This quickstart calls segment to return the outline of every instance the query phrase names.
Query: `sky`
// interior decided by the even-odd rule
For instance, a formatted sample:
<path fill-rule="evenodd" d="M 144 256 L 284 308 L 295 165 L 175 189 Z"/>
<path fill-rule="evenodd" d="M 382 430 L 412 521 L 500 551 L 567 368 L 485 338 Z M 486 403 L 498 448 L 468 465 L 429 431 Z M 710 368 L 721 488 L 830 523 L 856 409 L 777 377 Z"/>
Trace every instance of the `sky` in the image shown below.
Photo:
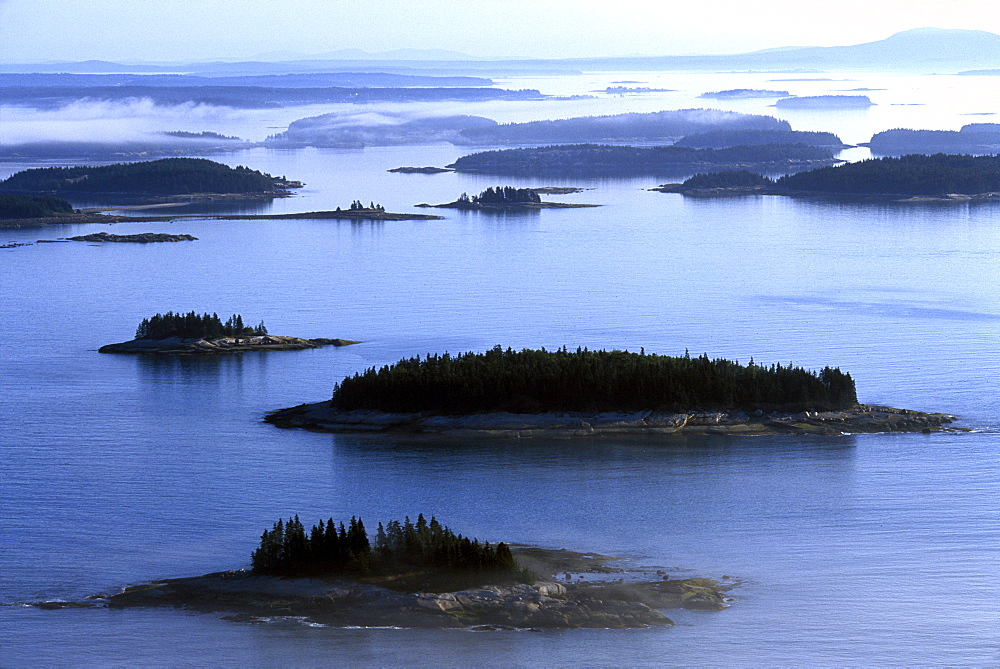
<path fill-rule="evenodd" d="M 1000 11 L 995 0 L 707 0 L 408 0 L 105 0 L 0 0 L 0 63 L 101 59 L 119 60 L 176 61 L 250 57 L 273 52 L 290 51 L 309 55 L 345 49 L 360 49 L 371 52 L 399 49 L 446 49 L 486 58 L 559 58 L 603 56 L 735 53 L 784 46 L 834 46 L 874 41 L 906 29 L 927 27 L 976 29 L 1000 33 Z"/>

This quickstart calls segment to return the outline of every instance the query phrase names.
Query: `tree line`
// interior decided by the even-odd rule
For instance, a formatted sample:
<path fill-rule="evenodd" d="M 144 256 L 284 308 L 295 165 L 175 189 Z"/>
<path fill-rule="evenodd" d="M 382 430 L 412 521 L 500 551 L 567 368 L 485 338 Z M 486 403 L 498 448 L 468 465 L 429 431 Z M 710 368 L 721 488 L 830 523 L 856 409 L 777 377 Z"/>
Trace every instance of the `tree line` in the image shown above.
<path fill-rule="evenodd" d="M 682 186 L 689 188 L 746 188 L 760 186 L 774 186 L 774 181 L 766 176 L 746 170 L 737 170 L 733 171 L 723 171 L 711 173 L 697 173 L 683 182 Z"/>
<path fill-rule="evenodd" d="M 478 195 L 470 196 L 464 192 L 458 197 L 458 202 L 462 204 L 476 205 L 541 203 L 541 196 L 531 188 L 516 188 L 509 186 L 499 186 L 495 188 L 489 187 Z"/>
<path fill-rule="evenodd" d="M 93 193 L 116 193 L 170 195 L 182 195 L 194 193 L 264 193 L 274 190 L 276 178 L 241 165 L 234 168 L 207 159 L 185 158 L 166 158 L 158 160 L 97 166 L 55 167 L 27 169 L 16 173 L 0 183 L 0 190 L 26 192 Z"/>
<path fill-rule="evenodd" d="M 574 411 L 659 410 L 681 412 L 696 410 L 837 410 L 857 405 L 855 383 L 849 374 L 827 366 L 818 373 L 790 365 L 773 364 L 769 367 L 707 357 L 673 356 L 617 351 L 560 348 L 554 351 L 526 349 L 519 351 L 498 346 L 486 352 L 417 356 L 346 378 L 335 387 L 330 405 L 339 410 L 376 410 L 392 412 L 431 412 L 449 414 L 492 412 L 540 413 L 550 411 Z"/>
<path fill-rule="evenodd" d="M 501 542 L 495 546 L 457 534 L 431 517 L 429 523 L 421 513 L 414 524 L 407 516 L 403 522 L 396 520 L 378 524 L 374 542 L 370 541 L 362 518 L 352 517 L 347 525 L 342 522 L 336 524 L 333 519 L 321 520 L 308 531 L 297 516 L 278 521 L 261 535 L 259 546 L 250 556 L 253 572 L 275 575 L 326 575 L 347 574 L 363 576 L 398 573 L 411 570 L 432 570 L 496 575 L 522 581 L 531 580 L 531 575 L 517 564 L 508 546 Z"/>
<path fill-rule="evenodd" d="M 813 146 L 797 143 L 793 144 L 768 144 L 706 148 L 675 146 L 642 147 L 596 144 L 577 144 L 484 151 L 461 157 L 448 167 L 460 172 L 513 175 L 545 174 L 622 175 L 656 174 L 688 166 L 764 164 L 786 165 L 790 163 L 832 160 L 834 149 L 829 146 Z"/>
<path fill-rule="evenodd" d="M 0 219 L 36 218 L 73 213 L 72 205 L 65 200 L 59 198 L 39 196 L 27 196 L 7 194 L 0 194 Z"/>
<path fill-rule="evenodd" d="M 1000 156 L 978 156 L 937 153 L 932 155 L 913 154 L 900 157 L 875 158 L 833 167 L 827 167 L 784 176 L 774 182 L 777 187 L 797 191 L 809 191 L 848 194 L 893 194 L 938 196 L 952 193 L 975 194 L 1000 191 Z"/>
<path fill-rule="evenodd" d="M 267 329 L 262 320 L 256 327 L 246 326 L 240 314 L 233 314 L 224 323 L 216 313 L 199 315 L 192 311 L 186 314 L 169 311 L 165 314 L 158 313 L 150 318 L 144 319 L 136 329 L 135 339 L 165 339 L 170 337 L 212 339 L 227 337 L 242 337 L 267 335 Z"/>

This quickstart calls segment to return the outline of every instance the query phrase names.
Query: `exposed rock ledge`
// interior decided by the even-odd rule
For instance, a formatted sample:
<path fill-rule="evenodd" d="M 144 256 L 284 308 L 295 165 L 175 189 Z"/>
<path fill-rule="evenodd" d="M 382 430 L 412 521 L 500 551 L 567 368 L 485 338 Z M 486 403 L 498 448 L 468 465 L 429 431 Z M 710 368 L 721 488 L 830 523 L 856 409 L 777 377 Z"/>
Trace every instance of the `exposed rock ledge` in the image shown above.
<path fill-rule="evenodd" d="M 467 437 L 480 436 L 527 437 L 569 437 L 611 434 L 711 434 L 747 435 L 778 434 L 827 434 L 934 431 L 955 420 L 955 416 L 860 404 L 853 409 L 833 412 L 768 413 L 762 412 L 703 412 L 678 414 L 648 411 L 587 413 L 571 412 L 532 414 L 495 413 L 463 415 L 446 415 L 427 413 L 389 413 L 374 411 L 337 411 L 327 401 L 277 410 L 268 414 L 265 420 L 283 428 L 302 428 L 321 432 L 418 433 Z"/>
<path fill-rule="evenodd" d="M 677 608 L 720 610 L 726 607 L 723 592 L 737 583 L 722 584 L 702 577 L 673 581 L 654 568 L 627 570 L 607 566 L 608 557 L 541 548 L 513 547 L 516 560 L 547 579 L 530 585 L 489 585 L 450 592 L 400 592 L 361 579 L 285 578 L 256 575 L 244 570 L 215 573 L 197 577 L 162 580 L 131 587 L 116 595 L 95 597 L 86 602 L 37 602 L 41 609 L 96 606 L 116 608 L 170 606 L 227 614 L 223 619 L 247 623 L 264 623 L 293 617 L 306 618 L 309 622 L 335 626 L 388 626 L 430 628 L 463 627 L 486 629 L 523 628 L 633 628 L 674 624 L 660 609 Z"/>
<path fill-rule="evenodd" d="M 320 338 L 306 339 L 288 336 L 265 335 L 248 337 L 211 339 L 170 337 L 165 339 L 137 339 L 125 342 L 106 345 L 97 350 L 102 353 L 153 354 L 207 354 L 230 353 L 250 351 L 296 350 L 317 348 L 328 345 L 341 346 L 359 343 L 353 340 Z"/>

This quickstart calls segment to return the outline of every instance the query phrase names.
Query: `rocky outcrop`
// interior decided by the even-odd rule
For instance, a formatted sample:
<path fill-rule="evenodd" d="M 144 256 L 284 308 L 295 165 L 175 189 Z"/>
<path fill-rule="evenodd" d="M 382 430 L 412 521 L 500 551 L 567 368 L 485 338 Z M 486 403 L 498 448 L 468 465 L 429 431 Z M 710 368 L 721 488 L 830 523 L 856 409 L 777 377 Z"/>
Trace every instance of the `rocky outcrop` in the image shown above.
<path fill-rule="evenodd" d="M 829 412 L 723 412 L 719 411 L 676 413 L 647 411 L 631 412 L 569 412 L 530 414 L 496 413 L 457 415 L 422 413 L 391 413 L 375 411 L 337 411 L 327 401 L 278 410 L 267 415 L 264 419 L 279 427 L 329 432 L 413 433 L 468 437 L 482 436 L 521 437 L 567 437 L 624 434 L 714 434 L 745 435 L 778 434 L 819 434 L 832 435 L 857 433 L 935 431 L 956 420 L 954 416 L 941 413 L 929 413 L 869 405 L 859 405 L 849 410 Z"/>
<path fill-rule="evenodd" d="M 323 347 L 327 345 L 342 346 L 359 343 L 353 340 L 320 338 L 306 339 L 288 336 L 265 335 L 248 337 L 211 339 L 170 337 L 165 339 L 137 339 L 126 342 L 106 345 L 98 349 L 101 353 L 151 354 L 207 354 L 230 353 L 251 351 L 298 350 Z"/>

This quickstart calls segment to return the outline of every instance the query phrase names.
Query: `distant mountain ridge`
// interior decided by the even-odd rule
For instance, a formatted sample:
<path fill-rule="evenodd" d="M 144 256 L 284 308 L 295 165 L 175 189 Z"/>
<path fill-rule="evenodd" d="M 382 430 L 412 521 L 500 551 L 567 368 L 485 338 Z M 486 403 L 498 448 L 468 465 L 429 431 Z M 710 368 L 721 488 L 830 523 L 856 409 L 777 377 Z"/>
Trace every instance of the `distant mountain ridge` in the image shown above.
<path fill-rule="evenodd" d="M 457 52 L 437 49 L 402 49 L 371 53 L 354 48 L 311 56 L 289 53 L 264 54 L 259 59 L 234 62 L 231 58 L 193 63 L 118 63 L 94 60 L 76 63 L 0 64 L 0 72 L 132 73 L 145 72 L 213 73 L 218 76 L 239 73 L 283 73 L 354 70 L 365 71 L 375 67 L 381 72 L 445 71 L 471 73 L 608 70 L 616 71 L 691 70 L 791 70 L 814 69 L 911 70 L 930 72 L 1000 69 L 1000 35 L 981 30 L 920 28 L 899 32 L 881 40 L 852 45 L 825 47 L 778 47 L 740 54 L 677 56 L 642 56 L 549 59 L 482 59 Z M 271 60 L 286 56 L 289 60 Z"/>

